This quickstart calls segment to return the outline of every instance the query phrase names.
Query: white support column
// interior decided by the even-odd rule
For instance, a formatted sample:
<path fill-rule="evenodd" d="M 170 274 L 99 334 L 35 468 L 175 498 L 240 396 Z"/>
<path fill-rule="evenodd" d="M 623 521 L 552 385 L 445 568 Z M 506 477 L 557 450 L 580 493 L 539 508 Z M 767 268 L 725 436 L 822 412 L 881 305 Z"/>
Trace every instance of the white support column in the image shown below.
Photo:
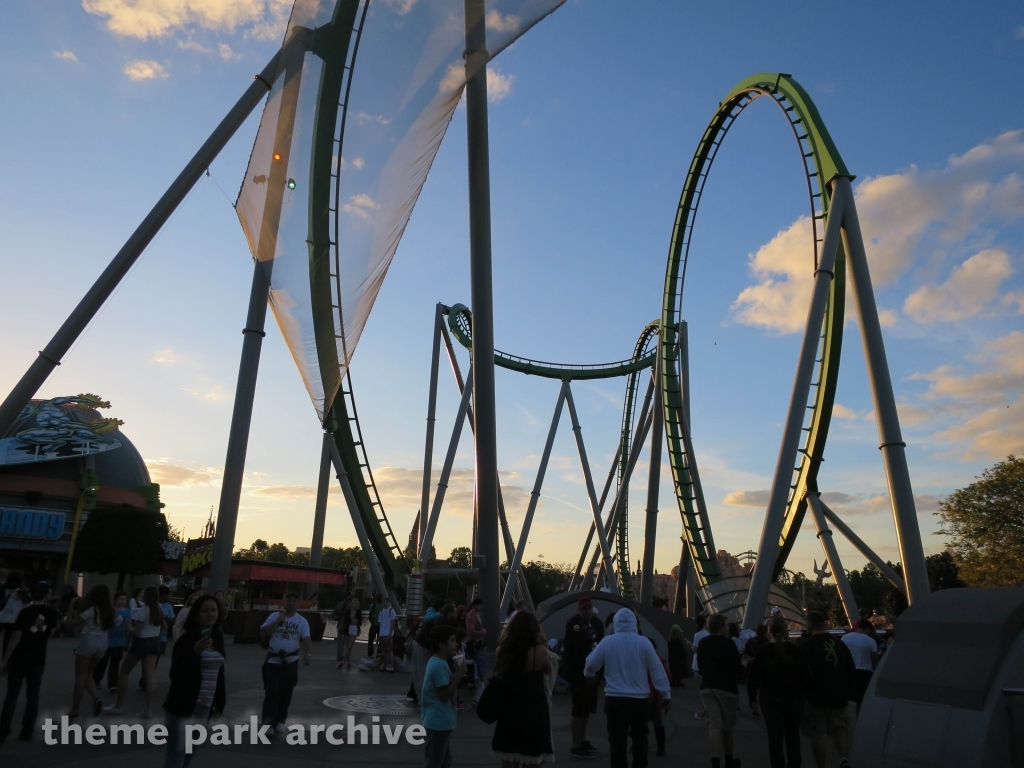
<path fill-rule="evenodd" d="M 885 349 L 872 286 L 868 263 L 856 209 L 852 202 L 849 179 L 841 178 L 836 181 L 836 190 L 842 190 L 851 201 L 843 213 L 843 242 L 846 252 L 854 302 L 857 306 L 880 444 L 891 499 L 898 544 L 906 582 L 908 603 L 912 602 L 930 593 L 930 588 L 913 493 Z"/>

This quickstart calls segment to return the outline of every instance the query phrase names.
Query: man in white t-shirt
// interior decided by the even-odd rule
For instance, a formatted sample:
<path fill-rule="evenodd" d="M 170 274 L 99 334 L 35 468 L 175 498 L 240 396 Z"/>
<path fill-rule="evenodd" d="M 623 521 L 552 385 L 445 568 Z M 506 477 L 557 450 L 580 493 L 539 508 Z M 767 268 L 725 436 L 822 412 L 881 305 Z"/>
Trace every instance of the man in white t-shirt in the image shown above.
<path fill-rule="evenodd" d="M 390 597 L 384 597 L 383 602 L 383 607 L 380 611 L 378 619 L 379 625 L 379 646 L 383 657 L 384 671 L 394 674 L 394 662 L 393 643 L 397 619 L 397 614 L 391 603 Z"/>
<path fill-rule="evenodd" d="M 852 632 L 845 635 L 842 639 L 852 655 L 855 664 L 854 681 L 852 697 L 856 703 L 858 715 L 863 698 L 872 676 L 874 668 L 878 661 L 878 647 L 876 642 L 870 635 L 873 628 L 871 622 L 867 619 L 860 619 L 854 627 Z"/>
<path fill-rule="evenodd" d="M 261 627 L 261 637 L 267 644 L 268 655 L 262 669 L 265 693 L 262 711 L 263 725 L 271 725 L 276 733 L 285 733 L 285 725 L 293 689 L 298 681 L 298 662 L 301 654 L 304 666 L 308 666 L 311 660 L 311 639 L 308 621 L 297 613 L 298 594 L 289 592 L 285 597 L 285 611 L 272 613 Z"/>

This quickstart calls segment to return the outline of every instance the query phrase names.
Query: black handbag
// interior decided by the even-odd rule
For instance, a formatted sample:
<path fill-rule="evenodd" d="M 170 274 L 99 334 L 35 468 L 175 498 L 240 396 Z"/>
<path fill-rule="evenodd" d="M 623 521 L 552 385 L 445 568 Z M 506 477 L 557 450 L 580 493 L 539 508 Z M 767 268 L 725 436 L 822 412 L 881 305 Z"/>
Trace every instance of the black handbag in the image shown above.
<path fill-rule="evenodd" d="M 476 706 L 476 712 L 478 716 L 485 724 L 494 724 L 500 716 L 506 699 L 504 680 L 498 676 L 494 676 L 487 683 Z"/>

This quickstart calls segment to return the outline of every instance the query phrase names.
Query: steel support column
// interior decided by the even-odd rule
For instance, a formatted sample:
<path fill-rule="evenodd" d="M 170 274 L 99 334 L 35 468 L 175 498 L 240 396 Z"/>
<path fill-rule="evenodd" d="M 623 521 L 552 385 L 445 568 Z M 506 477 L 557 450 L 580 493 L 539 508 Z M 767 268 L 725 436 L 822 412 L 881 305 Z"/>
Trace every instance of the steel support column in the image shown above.
<path fill-rule="evenodd" d="M 235 395 L 219 503 L 209 581 L 210 590 L 227 589 L 236 528 L 253 407 L 267 311 L 270 285 L 268 266 L 255 262 L 246 324 L 243 330 L 243 344 Z"/>
<path fill-rule="evenodd" d="M 441 336 L 441 332 L 443 321 L 442 304 L 438 303 L 435 309 L 435 318 L 432 341 L 431 369 L 430 373 L 425 446 L 421 498 L 418 531 L 417 551 L 419 551 L 428 520 L 428 510 L 430 503 L 430 479 L 432 468 L 432 452 L 433 448 Z"/>
<path fill-rule="evenodd" d="M 601 507 L 597 498 L 590 466 L 588 461 L 582 433 L 569 382 L 565 382 L 564 389 L 573 431 L 575 437 L 588 494 L 588 498 L 594 520 L 594 528 L 597 532 L 599 544 L 606 568 L 610 573 L 612 566 L 612 561 L 609 542 L 601 525 Z"/>
<path fill-rule="evenodd" d="M 843 242 L 847 257 L 853 296 L 857 307 L 880 444 L 892 505 L 898 545 L 905 578 L 909 604 L 930 593 L 930 588 L 913 493 L 898 416 L 865 249 L 855 206 L 851 202 L 843 212 Z M 839 178 L 836 182 L 837 191 L 841 190 L 852 201 L 852 195 L 849 178 Z"/>
<path fill-rule="evenodd" d="M 522 561 L 543 483 L 558 427 L 560 416 L 569 386 L 569 381 L 564 381 L 560 389 L 551 423 L 532 492 L 519 540 L 513 560 L 510 566 L 509 576 L 505 591 L 501 601 L 499 615 L 505 616 L 512 599 L 514 584 L 514 579 L 518 578 Z"/>
<path fill-rule="evenodd" d="M 576 591 L 583 585 L 581 576 L 596 528 L 596 524 L 592 521 L 582 552 L 570 583 L 568 591 Z M 606 498 L 618 467 L 621 450 L 621 441 L 612 462 L 598 505 L 599 512 L 603 511 Z"/>
<path fill-rule="evenodd" d="M 821 544 L 838 590 L 850 628 L 855 626 L 859 616 L 858 610 L 851 586 L 844 570 L 833 539 L 832 532 L 828 526 L 817 494 L 808 493 L 806 499 L 814 520 L 817 532 L 817 536 Z"/>
<path fill-rule="evenodd" d="M 826 310 L 843 219 L 843 214 L 850 192 L 849 184 L 839 184 L 837 179 L 833 192 L 820 259 L 814 274 L 814 282 L 804 335 L 796 369 L 788 411 L 784 426 L 775 472 L 748 595 L 743 621 L 743 629 L 753 629 L 763 620 L 784 522 L 785 513 L 791 490 L 790 486 L 796 461 L 822 326 Z"/>
<path fill-rule="evenodd" d="M 331 439 L 330 444 L 331 458 L 348 507 L 355 531 L 366 560 L 376 593 L 382 596 L 391 594 L 387 589 L 362 519 L 359 513 L 358 506 L 348 474 L 345 470 L 337 445 Z"/>
<path fill-rule="evenodd" d="M 662 355 L 658 354 L 655 369 L 655 390 L 651 434 L 650 457 L 643 557 L 641 579 L 640 604 L 647 606 L 652 605 L 653 593 L 653 582 L 659 502 L 662 447 L 664 439 L 664 413 L 661 380 Z"/>
<path fill-rule="evenodd" d="M 498 527 L 498 475 L 496 439 L 490 198 L 486 66 L 489 56 L 486 46 L 484 0 L 465 0 L 466 69 L 469 76 L 465 91 L 467 122 L 471 296 L 473 319 L 472 373 L 474 398 L 476 487 L 474 501 L 478 551 L 473 552 L 480 571 L 479 592 L 485 606 L 484 619 L 488 648 L 494 648 L 500 632 L 500 615 L 493 609 L 500 601 L 500 557 Z"/>
<path fill-rule="evenodd" d="M 689 545 L 684 536 L 683 537 L 679 563 L 677 568 L 676 587 L 673 597 L 672 612 L 677 615 L 687 615 L 686 604 L 687 591 L 686 588 L 687 574 L 690 564 L 690 554 Z"/>
<path fill-rule="evenodd" d="M 331 459 L 331 444 L 334 440 L 330 432 L 324 432 L 322 443 L 322 450 L 315 507 L 313 531 L 310 552 L 310 566 L 317 567 L 321 565 L 327 506 L 329 494 Z"/>
<path fill-rule="evenodd" d="M 472 386 L 466 386 L 464 391 L 456 417 L 448 449 L 439 479 L 427 525 L 423 533 L 419 551 L 419 558 L 421 565 L 421 570 L 425 570 L 429 557 L 433 539 L 454 461 L 469 406 L 469 402 L 472 392 Z"/>

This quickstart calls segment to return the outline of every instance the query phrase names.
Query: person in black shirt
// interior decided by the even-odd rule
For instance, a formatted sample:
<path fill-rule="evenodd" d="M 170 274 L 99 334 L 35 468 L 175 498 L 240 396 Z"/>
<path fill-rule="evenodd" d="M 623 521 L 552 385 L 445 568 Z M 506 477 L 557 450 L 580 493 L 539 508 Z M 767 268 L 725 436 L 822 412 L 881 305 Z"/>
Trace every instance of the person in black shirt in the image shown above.
<path fill-rule="evenodd" d="M 32 602 L 21 610 L 14 624 L 10 642 L 0 665 L 0 671 L 8 673 L 7 693 L 0 718 L 0 744 L 10 733 L 10 728 L 22 684 L 26 683 L 26 704 L 19 738 L 24 741 L 31 741 L 38 711 L 39 693 L 46 657 L 47 642 L 57 628 L 59 618 L 56 610 L 43 603 L 49 593 L 49 585 L 40 581 L 31 590 Z"/>
<path fill-rule="evenodd" d="M 584 668 L 587 657 L 604 637 L 604 628 L 600 620 L 594 615 L 592 599 L 583 595 L 577 602 L 578 613 L 567 622 L 563 644 L 563 652 L 559 673 L 569 684 L 572 699 L 571 718 L 572 743 L 571 754 L 576 757 L 593 758 L 598 752 L 585 737 L 589 715 L 597 713 L 598 683 L 589 681 L 584 677 Z"/>
<path fill-rule="evenodd" d="M 811 739 L 813 752 L 818 768 L 826 766 L 828 740 L 832 740 L 840 757 L 840 766 L 848 766 L 849 734 L 848 709 L 854 678 L 855 665 L 850 651 L 840 638 L 831 635 L 823 615 L 815 610 L 808 614 L 810 636 L 798 646 L 806 662 L 808 675 L 805 687 L 805 707 L 803 723 L 805 733 Z"/>
<path fill-rule="evenodd" d="M 798 648 L 788 640 L 788 623 L 783 616 L 777 614 L 772 617 L 769 629 L 771 642 L 758 647 L 748 670 L 749 693 L 753 701 L 759 696 L 768 736 L 770 762 L 771 768 L 785 768 L 787 754 L 789 768 L 801 768 L 800 726 L 804 708 L 804 688 L 807 675 L 805 662 Z"/>
<path fill-rule="evenodd" d="M 734 642 L 728 636 L 727 620 L 725 614 L 714 614 L 707 619 L 708 636 L 701 640 L 697 648 L 698 664 L 701 673 L 700 694 L 704 708 L 709 737 L 709 746 L 712 768 L 739 768 L 739 761 L 733 759 L 733 746 L 732 731 L 736 723 L 738 704 L 738 678 L 742 670 L 739 652 Z"/>

